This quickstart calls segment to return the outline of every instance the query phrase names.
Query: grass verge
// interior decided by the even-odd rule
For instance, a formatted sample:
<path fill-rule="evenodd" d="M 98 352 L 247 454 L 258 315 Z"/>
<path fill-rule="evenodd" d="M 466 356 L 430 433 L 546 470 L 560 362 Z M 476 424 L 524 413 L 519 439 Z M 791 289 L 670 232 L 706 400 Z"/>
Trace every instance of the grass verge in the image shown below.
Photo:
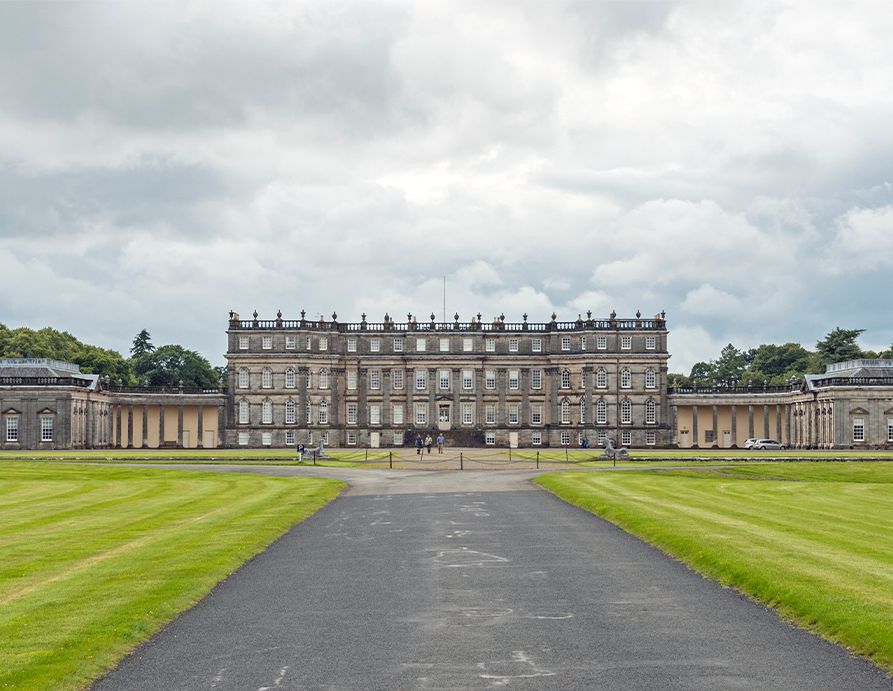
<path fill-rule="evenodd" d="M 893 671 L 893 503 L 893 463 L 852 463 L 838 464 L 797 463 L 736 465 L 718 468 L 591 473 L 572 471 L 543 475 L 536 482 L 561 497 L 608 520 L 691 566 L 698 572 L 736 589 L 776 609 L 782 617 L 871 659 L 889 671 Z"/>
<path fill-rule="evenodd" d="M 213 586 L 284 533 L 337 495 L 344 483 L 331 480 L 126 468 L 93 467 L 0 461 L 0 635 L 0 688 L 74 689 L 84 687 L 111 668 L 122 656 L 211 591 Z"/>

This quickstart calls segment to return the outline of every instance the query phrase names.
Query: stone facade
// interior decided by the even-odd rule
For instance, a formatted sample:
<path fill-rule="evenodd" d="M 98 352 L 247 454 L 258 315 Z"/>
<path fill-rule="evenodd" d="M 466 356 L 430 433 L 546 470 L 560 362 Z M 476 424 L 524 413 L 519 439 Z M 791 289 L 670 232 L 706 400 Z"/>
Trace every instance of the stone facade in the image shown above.
<path fill-rule="evenodd" d="M 243 320 L 233 312 L 229 321 L 227 358 L 229 375 L 226 435 L 226 446 L 271 447 L 326 444 L 335 447 L 380 447 L 413 445 L 417 434 L 435 436 L 441 431 L 451 446 L 576 446 L 585 438 L 595 445 L 607 436 L 628 447 L 664 447 L 670 445 L 670 414 L 667 396 L 667 328 L 662 314 L 650 319 L 580 318 L 572 322 L 527 323 L 506 323 L 503 316 L 485 324 L 479 317 L 469 322 L 418 321 L 410 316 L 401 324 L 386 315 L 382 322 L 338 323 L 336 314 L 331 321 L 299 319 Z"/>

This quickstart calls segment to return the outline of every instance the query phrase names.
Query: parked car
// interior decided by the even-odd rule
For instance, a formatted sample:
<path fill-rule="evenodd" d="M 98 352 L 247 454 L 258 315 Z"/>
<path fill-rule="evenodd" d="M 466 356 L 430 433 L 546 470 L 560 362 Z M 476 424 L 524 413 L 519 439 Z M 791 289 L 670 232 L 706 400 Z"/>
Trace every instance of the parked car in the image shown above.
<path fill-rule="evenodd" d="M 743 444 L 743 448 L 748 449 L 752 448 L 753 444 L 758 440 L 755 438 L 747 438 Z"/>
<path fill-rule="evenodd" d="M 786 448 L 784 444 L 772 439 L 756 439 L 751 448 L 758 450 L 783 450 Z"/>

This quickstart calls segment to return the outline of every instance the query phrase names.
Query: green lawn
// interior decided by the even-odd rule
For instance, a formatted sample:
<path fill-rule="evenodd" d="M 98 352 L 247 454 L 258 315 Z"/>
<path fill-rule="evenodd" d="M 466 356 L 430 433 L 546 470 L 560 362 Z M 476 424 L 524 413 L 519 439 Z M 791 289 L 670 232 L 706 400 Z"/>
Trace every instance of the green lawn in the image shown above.
<path fill-rule="evenodd" d="M 736 464 L 724 467 L 606 472 L 567 471 L 541 476 L 536 482 L 567 500 L 609 520 L 686 563 L 699 572 L 747 594 L 777 609 L 786 618 L 841 644 L 893 671 L 893 463 L 880 462 L 864 463 L 832 463 Z"/>
<path fill-rule="evenodd" d="M 758 451 L 739 449 L 631 449 L 630 454 L 631 461 L 674 461 L 678 460 L 705 461 L 745 460 L 754 461 L 779 460 L 887 460 L 893 462 L 893 451 L 877 450 L 868 451 L 856 450 L 808 450 Z M 512 458 L 519 460 L 536 460 L 538 454 L 541 463 L 569 461 L 584 464 L 601 461 L 603 450 L 594 448 L 585 450 L 577 448 L 562 449 L 545 448 L 540 450 L 526 449 L 512 450 Z"/>
<path fill-rule="evenodd" d="M 16 461 L 0 463 L 0 688 L 63 689 L 81 688 L 110 668 L 127 652 L 208 593 L 213 586 L 284 533 L 337 495 L 344 483 L 326 480 L 115 467 L 96 467 Z"/>
<path fill-rule="evenodd" d="M 154 463 L 203 462 L 208 463 L 240 461 L 245 462 L 299 465 L 298 456 L 294 450 L 282 449 L 129 449 L 73 449 L 53 451 L 0 451 L 0 463 L 4 460 L 40 460 L 109 462 L 150 462 Z M 326 449 L 326 454 L 332 457 L 327 461 L 323 460 L 317 461 L 317 465 L 355 465 L 368 461 L 388 461 L 388 451 L 372 450 Z M 311 460 L 303 464 L 312 464 Z"/>

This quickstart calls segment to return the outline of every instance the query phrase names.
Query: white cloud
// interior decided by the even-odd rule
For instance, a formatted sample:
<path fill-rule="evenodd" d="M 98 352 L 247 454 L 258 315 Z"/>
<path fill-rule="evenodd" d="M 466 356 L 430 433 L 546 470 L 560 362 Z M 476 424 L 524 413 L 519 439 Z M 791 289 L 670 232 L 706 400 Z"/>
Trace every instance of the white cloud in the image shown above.
<path fill-rule="evenodd" d="M 833 273 L 850 272 L 855 267 L 861 270 L 874 270 L 893 267 L 893 205 L 872 209 L 851 209 L 838 220 L 836 233 L 826 255 L 826 264 Z"/>

